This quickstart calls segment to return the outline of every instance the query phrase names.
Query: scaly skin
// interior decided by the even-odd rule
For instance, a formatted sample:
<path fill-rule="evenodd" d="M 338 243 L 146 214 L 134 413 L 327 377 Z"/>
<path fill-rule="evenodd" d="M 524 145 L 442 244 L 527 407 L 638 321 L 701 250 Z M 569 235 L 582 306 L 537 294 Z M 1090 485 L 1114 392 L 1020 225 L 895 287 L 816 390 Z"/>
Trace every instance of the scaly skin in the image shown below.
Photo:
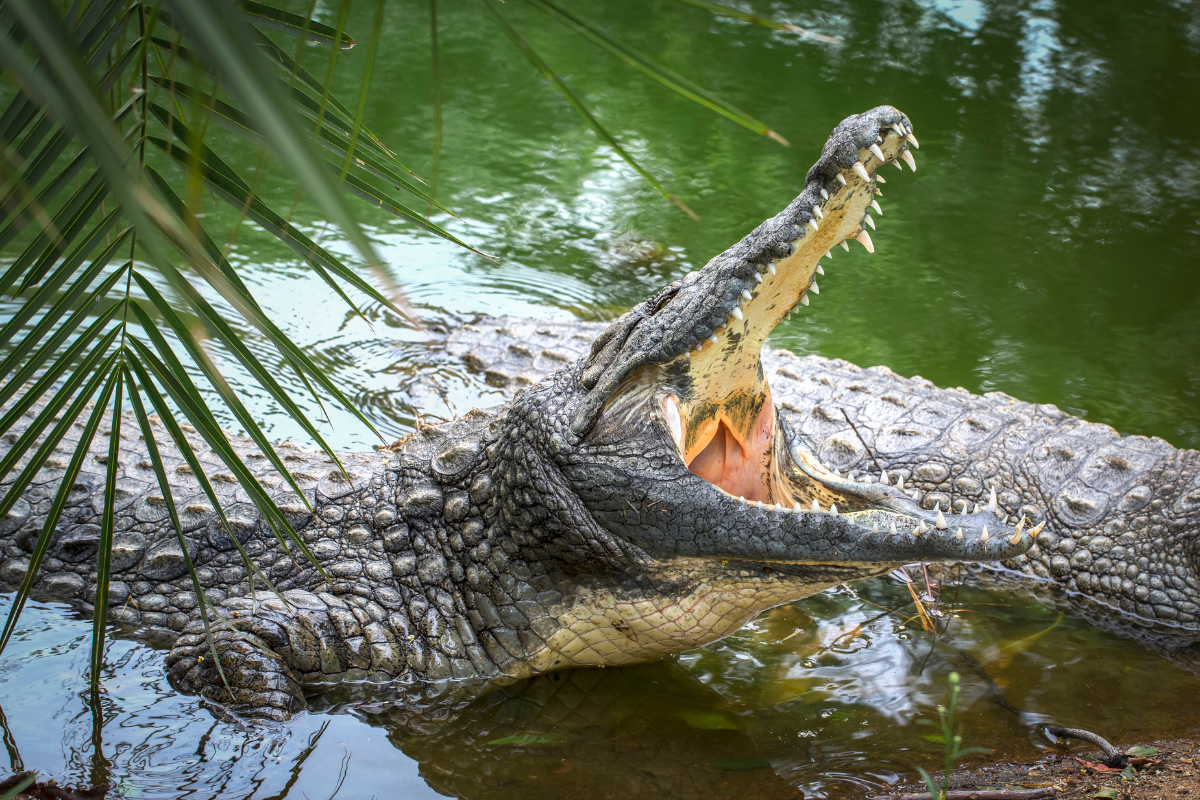
<path fill-rule="evenodd" d="M 881 366 L 864 369 L 844 361 L 766 349 L 761 360 L 780 413 L 833 469 L 873 473 L 864 480 L 877 479 L 880 466 L 927 509 L 937 505 L 957 511 L 986 503 L 990 488 L 995 488 L 1003 513 L 1048 523 L 1029 552 L 1001 564 L 1016 575 L 1001 576 L 1006 583 L 1053 594 L 1097 624 L 1171 650 L 1200 639 L 1200 452 L 1175 449 L 1162 439 L 1119 435 L 1113 428 L 1067 415 L 1053 406 L 1024 403 L 997 391 L 980 397 L 960 389 L 940 389 L 920 377 L 904 378 Z M 538 381 L 557 361 L 576 359 L 605 328 L 597 323 L 567 323 L 500 318 L 463 326 L 448 336 L 447 349 L 498 388 L 512 389 Z M 843 408 L 857 427 L 857 436 L 842 414 Z"/>
<path fill-rule="evenodd" d="M 711 642 L 736 630 L 762 610 L 849 580 L 881 574 L 906 561 L 992 561 L 1017 557 L 1033 546 L 1031 531 L 1004 525 L 993 508 L 946 520 L 893 487 L 849 480 L 831 472 L 777 414 L 758 354 L 770 330 L 809 290 L 822 253 L 849 237 L 871 246 L 863 225 L 874 191 L 874 169 L 908 155 L 910 125 L 898 110 L 883 106 L 839 124 L 796 201 L 703 269 L 666 288 L 607 327 L 587 354 L 520 392 L 509 403 L 412 436 L 392 454 L 347 454 L 348 479 L 323 457 L 290 448 L 284 455 L 314 508 L 312 515 L 244 439 L 233 444 L 310 545 L 326 576 L 282 551 L 243 492 L 202 445 L 235 534 L 282 591 L 283 601 L 249 582 L 233 544 L 170 447 L 162 447 L 183 503 L 188 550 L 220 614 L 213 653 L 204 635 L 184 563 L 133 424 L 123 425 L 114 564 L 113 617 L 181 631 L 168 662 L 172 684 L 237 714 L 284 719 L 304 706 L 302 686 L 337 680 L 517 679 L 557 669 L 637 663 Z M 41 577 L 41 589 L 87 603 L 108 441 L 95 440 Z M 4 555 L 0 578 L 11 584 L 22 578 L 63 464 L 49 464 L 0 531 Z"/>

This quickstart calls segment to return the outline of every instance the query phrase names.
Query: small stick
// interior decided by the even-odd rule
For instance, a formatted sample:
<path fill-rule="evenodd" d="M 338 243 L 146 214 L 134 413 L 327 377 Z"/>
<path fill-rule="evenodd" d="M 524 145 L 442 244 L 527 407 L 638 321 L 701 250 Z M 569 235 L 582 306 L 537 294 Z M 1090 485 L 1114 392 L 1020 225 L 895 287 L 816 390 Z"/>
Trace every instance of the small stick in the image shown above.
<path fill-rule="evenodd" d="M 1013 790 L 956 790 L 944 795 L 939 793 L 939 797 L 943 797 L 947 800 L 1036 800 L 1040 798 L 1056 798 L 1057 791 L 1053 786 L 1044 788 Z M 884 796 L 879 796 L 876 800 L 935 800 L 932 795 L 925 793 L 918 794 L 907 794 Z"/>
<path fill-rule="evenodd" d="M 1058 726 L 1048 725 L 1044 727 L 1045 733 L 1058 737 L 1072 738 L 1088 742 L 1100 748 L 1105 756 L 1104 764 L 1111 768 L 1122 768 L 1128 765 L 1128 757 L 1102 737 L 1092 732 L 1080 729 L 1066 728 Z"/>
<path fill-rule="evenodd" d="M 846 412 L 843 406 L 839 409 L 855 434 L 856 436 L 863 445 L 865 450 L 878 470 L 882 473 L 884 471 L 871 450 L 859 432 L 857 428 Z"/>

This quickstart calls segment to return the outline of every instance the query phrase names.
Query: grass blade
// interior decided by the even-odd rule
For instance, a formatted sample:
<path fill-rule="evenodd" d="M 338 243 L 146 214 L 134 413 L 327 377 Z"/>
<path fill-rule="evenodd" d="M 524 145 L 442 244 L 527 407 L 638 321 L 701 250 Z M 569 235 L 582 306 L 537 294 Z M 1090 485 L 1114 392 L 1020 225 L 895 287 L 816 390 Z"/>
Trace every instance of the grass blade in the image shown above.
<path fill-rule="evenodd" d="M 306 17 L 287 12 L 261 3 L 243 0 L 237 6 L 253 25 L 269 29 L 292 36 L 305 36 L 307 41 L 324 44 L 338 44 L 341 49 L 351 49 L 355 44 L 353 38 L 328 26 Z"/>
<path fill-rule="evenodd" d="M 14 631 L 17 622 L 32 589 L 58 523 L 80 471 L 84 460 L 88 455 L 91 442 L 103 416 L 114 386 L 117 373 L 113 371 L 108 377 L 80 436 L 78 444 L 65 472 L 30 556 L 28 569 L 14 599 L 0 637 L 0 654 L 4 650 Z M 84 392 L 72 407 L 74 414 L 65 417 L 58 427 L 65 429 L 74 422 L 93 392 Z M 103 378 L 114 362 L 115 355 L 107 362 L 105 370 L 97 373 L 97 378 Z M 15 490 L 15 486 L 9 490 L 10 496 Z"/>
<path fill-rule="evenodd" d="M 104 647 L 107 619 L 113 536 L 114 535 L 116 487 L 119 464 L 120 437 L 122 421 L 124 371 L 119 368 L 114 372 L 116 381 L 113 391 L 113 401 L 108 455 L 98 549 L 92 633 L 90 681 L 91 691 L 97 694 L 103 663 Z M 95 410 L 100 411 L 103 406 L 98 402 Z"/>
<path fill-rule="evenodd" d="M 715 14 L 727 17 L 773 29 L 795 34 L 812 40 L 835 45 L 844 45 L 844 40 L 821 34 L 787 23 L 783 23 L 703 0 L 677 0 L 680 2 L 709 11 Z"/>
<path fill-rule="evenodd" d="M 673 71 L 611 36 L 593 24 L 548 0 L 526 0 L 530 4 L 609 52 L 625 63 L 639 70 L 673 91 L 761 135 L 765 135 L 786 146 L 790 144 L 783 137 L 760 121 Z"/>
<path fill-rule="evenodd" d="M 698 216 L 680 200 L 666 190 L 658 180 L 641 166 L 616 140 L 600 123 L 558 76 L 553 72 L 542 58 L 521 36 L 495 7 L 491 0 L 479 0 L 485 9 L 491 14 L 500 28 L 527 58 L 552 84 L 601 139 L 605 142 L 646 181 L 669 201 L 678 207 L 691 218 L 699 220 Z"/>

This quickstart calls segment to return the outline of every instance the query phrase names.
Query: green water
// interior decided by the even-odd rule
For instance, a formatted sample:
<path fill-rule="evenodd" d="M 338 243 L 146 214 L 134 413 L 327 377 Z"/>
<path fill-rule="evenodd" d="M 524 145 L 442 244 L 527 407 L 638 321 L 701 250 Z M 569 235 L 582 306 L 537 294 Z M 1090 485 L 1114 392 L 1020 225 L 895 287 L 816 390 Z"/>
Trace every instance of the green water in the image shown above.
<path fill-rule="evenodd" d="M 437 219 L 501 262 L 497 265 L 363 209 L 391 275 L 428 321 L 452 321 L 480 313 L 608 320 L 718 253 L 793 199 L 830 129 L 847 114 L 888 102 L 909 114 L 921 143 L 917 174 L 887 170 L 875 256 L 837 251 L 811 307 L 776 330 L 773 344 L 926 377 L 941 385 L 1004 392 L 1189 448 L 1200 446 L 1200 275 L 1194 254 L 1200 232 L 1200 7 L 1188 3 L 1045 2 L 749 2 L 749 7 L 844 40 L 839 48 L 723 19 L 673 1 L 563 3 L 765 121 L 793 143 L 784 148 L 665 91 L 541 17 L 519 0 L 502 10 L 641 162 L 701 216 L 696 223 L 667 203 L 600 142 L 472 3 L 439 3 L 445 129 L 437 196 L 466 220 Z M 1038 752 L 1025 726 L 995 704 L 955 650 L 938 649 L 891 614 L 867 621 L 908 601 L 903 586 L 883 579 L 777 611 L 719 645 L 645 668 L 551 678 L 513 688 L 444 721 L 361 703 L 351 695 L 314 699 L 314 711 L 280 730 L 246 732 L 217 721 L 170 690 L 162 676 L 163 653 L 145 644 L 113 641 L 102 767 L 94 763 L 91 719 L 79 698 L 88 630 L 60 609 L 39 606 L 0 672 L 0 699 L 23 762 L 69 781 L 107 772 L 143 797 L 330 797 L 349 753 L 344 796 L 644 797 L 838 796 L 912 774 L 911 762 L 933 766 L 939 750 L 914 722 L 943 701 L 948 671 L 964 673 L 968 743 L 1028 759 Z M 1195 731 L 1200 712 L 1195 676 L 1133 643 L 1064 619 L 1010 594 L 969 592 L 943 640 L 980 661 L 1015 706 L 1121 740 Z M 347 393 L 389 437 L 411 429 L 415 412 L 447 415 L 499 400 L 426 337 L 369 308 L 374 329 L 353 319 L 270 238 L 249 230 L 232 253 L 263 305 L 351 390 Z M 418 173 L 429 176 L 434 142 L 427 2 L 390 2 L 367 122 Z M 332 408 L 334 446 L 366 447 L 375 439 Z M 277 438 L 300 435 L 266 398 L 246 398 Z M 301 199 L 295 217 L 333 249 L 348 250 Z M 353 100 L 365 47 L 343 53 L 342 98 Z M 352 9 L 350 31 L 365 42 L 372 3 Z M 273 206 L 290 207 L 291 188 L 268 193 Z M 547 698 L 560 695 L 563 712 L 544 717 Z M 258 156 L 244 151 L 234 166 L 252 171 Z M 313 47 L 309 66 L 323 75 L 323 50 Z"/>

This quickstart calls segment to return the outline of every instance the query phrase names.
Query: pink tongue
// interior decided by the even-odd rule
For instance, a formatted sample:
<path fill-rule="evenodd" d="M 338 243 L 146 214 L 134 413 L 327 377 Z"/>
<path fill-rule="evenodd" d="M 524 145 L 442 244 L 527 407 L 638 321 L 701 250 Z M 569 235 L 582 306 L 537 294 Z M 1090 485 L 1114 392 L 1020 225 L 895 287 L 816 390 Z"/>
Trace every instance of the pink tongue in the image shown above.
<path fill-rule="evenodd" d="M 710 443 L 687 465 L 690 471 L 722 489 L 733 497 L 743 497 L 749 501 L 772 502 L 762 478 L 761 465 L 748 458 L 743 448 L 722 422 Z"/>

